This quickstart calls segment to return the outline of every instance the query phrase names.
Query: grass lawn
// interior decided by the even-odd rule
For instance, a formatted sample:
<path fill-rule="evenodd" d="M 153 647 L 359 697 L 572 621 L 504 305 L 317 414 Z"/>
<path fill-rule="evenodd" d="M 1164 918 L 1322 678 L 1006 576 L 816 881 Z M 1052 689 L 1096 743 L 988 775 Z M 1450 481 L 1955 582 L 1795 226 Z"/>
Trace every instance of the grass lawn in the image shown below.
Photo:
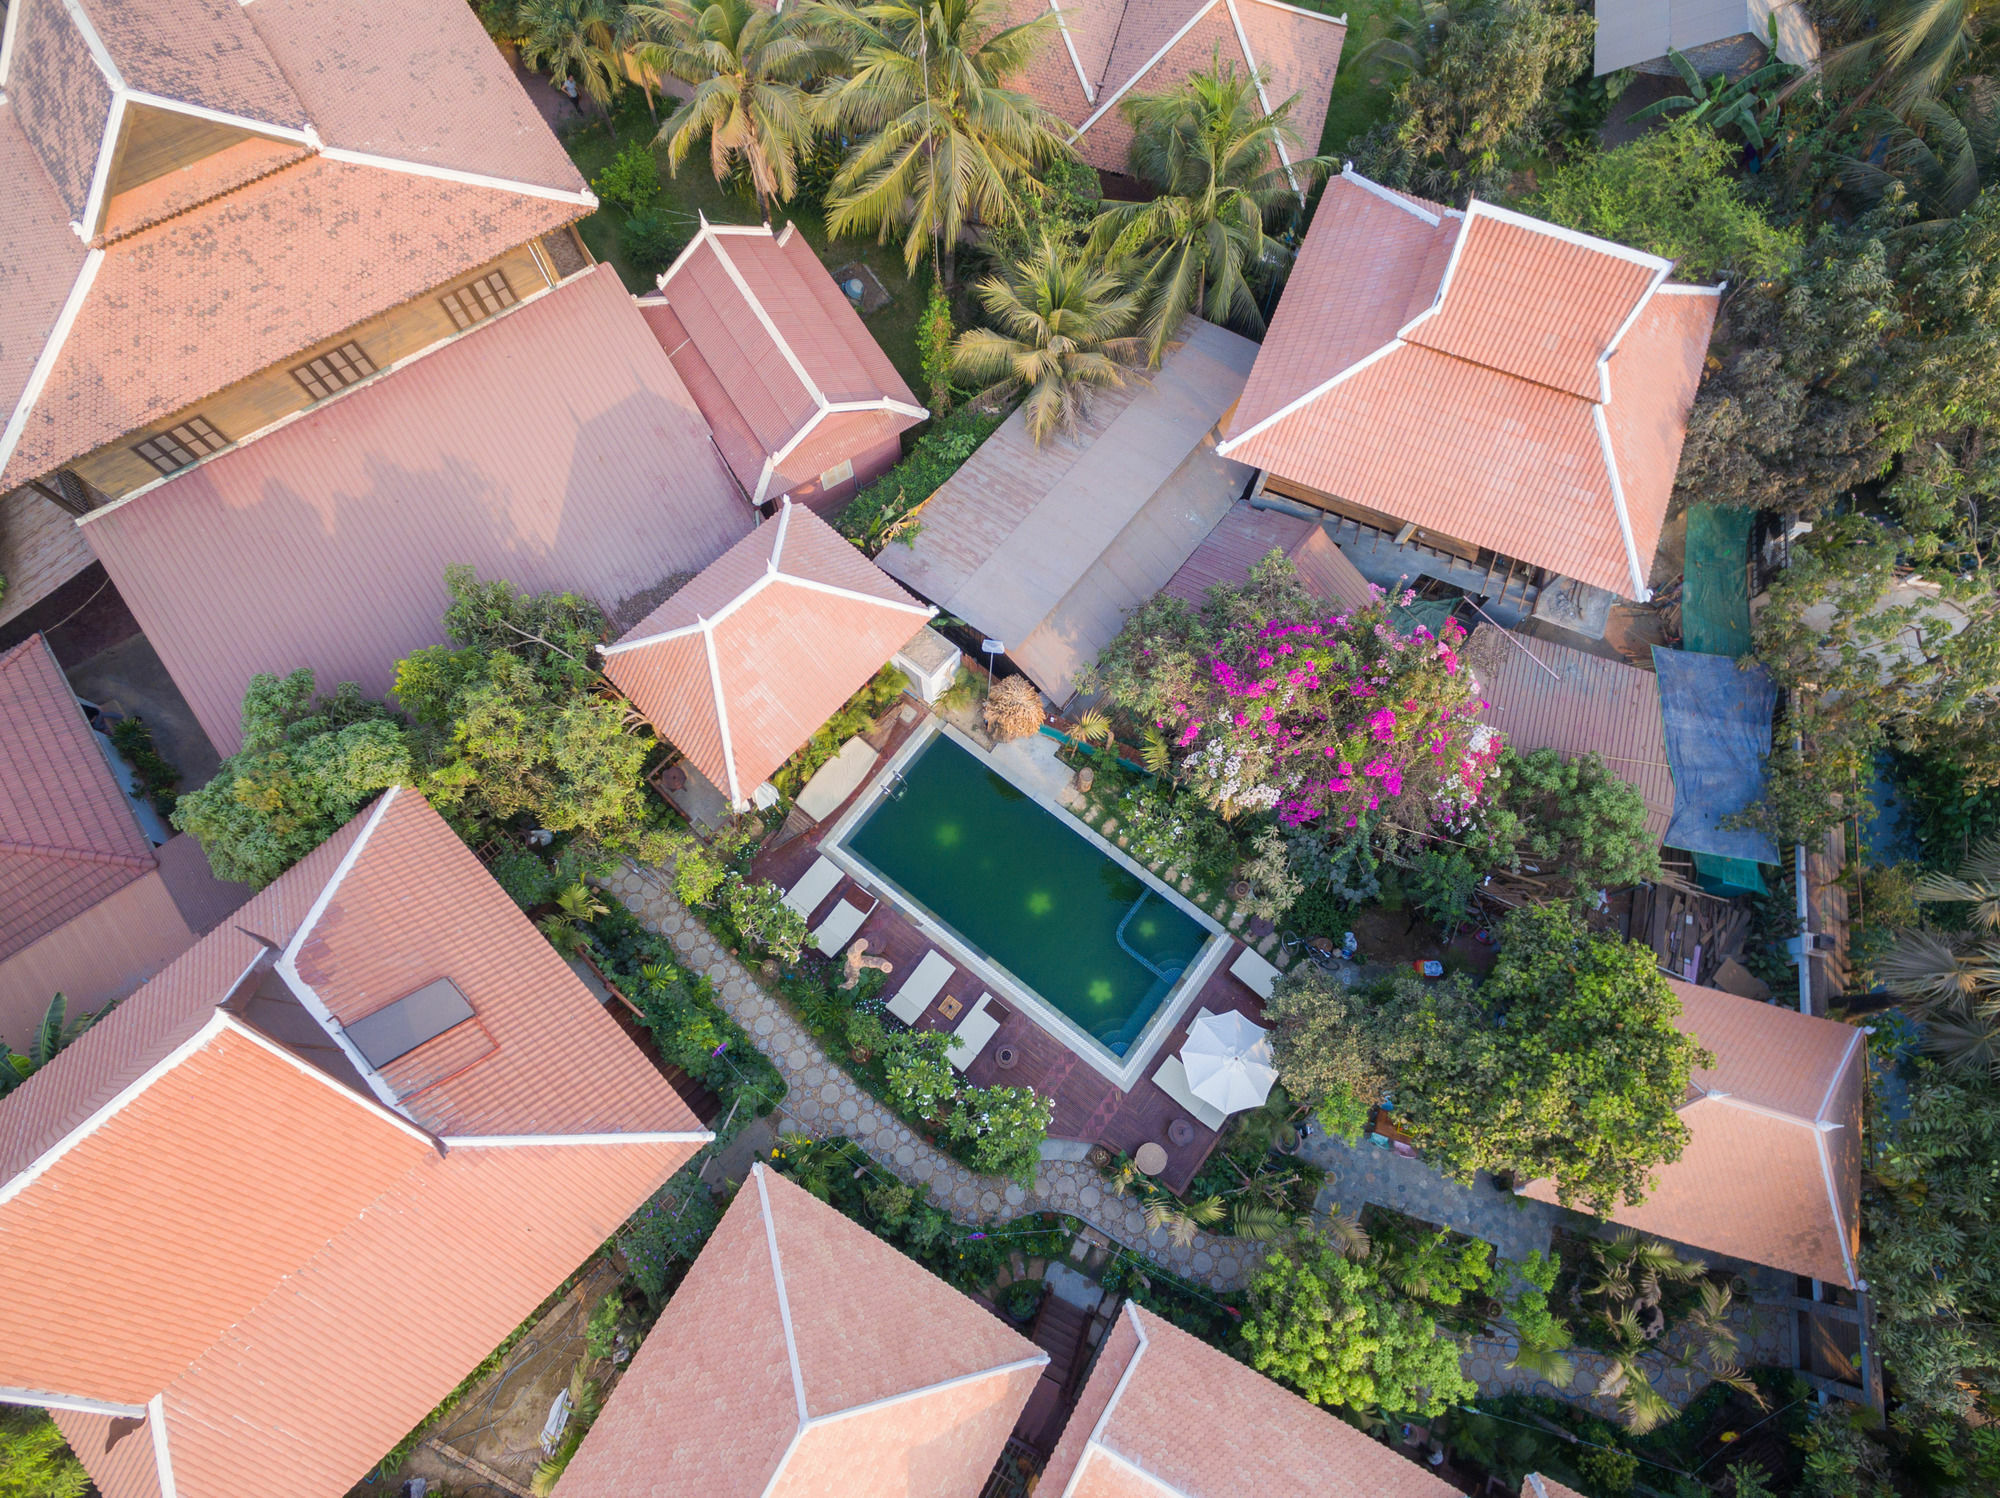
<path fill-rule="evenodd" d="M 1364 62 L 1360 55 L 1365 48 L 1387 32 L 1398 7 L 1390 0 L 1293 0 L 1305 8 L 1347 15 L 1348 25 L 1319 148 L 1321 154 L 1338 157 L 1350 142 L 1388 116 L 1392 75 L 1378 63 Z"/>
<path fill-rule="evenodd" d="M 830 270 L 857 262 L 866 263 L 889 293 L 891 301 L 863 319 L 921 403 L 924 399 L 924 386 L 915 342 L 916 326 L 929 288 L 927 267 L 914 282 L 906 276 L 899 247 L 850 238 L 829 243 L 823 216 L 811 208 L 779 205 L 773 220 L 779 228 L 790 217 Z M 691 153 L 676 177 L 667 175 L 664 150 L 656 149 L 666 208 L 685 215 L 688 238 L 698 230 L 697 212 L 718 223 L 756 224 L 759 220 L 754 196 L 730 190 L 714 181 L 705 152 Z M 618 139 L 615 145 L 602 119 L 590 119 L 563 136 L 564 145 L 587 181 L 593 179 L 625 145 L 650 140 L 654 133 L 641 94 L 631 90 L 616 120 Z M 634 268 L 623 254 L 619 232 L 625 217 L 621 210 L 605 207 L 581 222 L 578 229 L 595 258 L 613 264 L 631 291 L 651 291 L 654 278 Z M 671 101 L 661 100 L 662 114 Z"/>

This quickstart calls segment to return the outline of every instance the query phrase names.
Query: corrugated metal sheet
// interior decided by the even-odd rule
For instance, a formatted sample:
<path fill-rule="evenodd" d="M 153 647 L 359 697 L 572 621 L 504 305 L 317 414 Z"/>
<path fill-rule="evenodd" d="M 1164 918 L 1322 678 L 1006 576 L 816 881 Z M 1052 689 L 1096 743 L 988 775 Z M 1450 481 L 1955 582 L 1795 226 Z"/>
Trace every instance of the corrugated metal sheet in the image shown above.
<path fill-rule="evenodd" d="M 1651 672 L 1536 638 L 1524 638 L 1490 624 L 1480 624 L 1469 641 L 1468 652 L 1488 705 L 1481 718 L 1501 732 L 1506 745 L 1522 752 L 1549 748 L 1567 757 L 1596 752 L 1604 758 L 1607 769 L 1638 790 L 1646 805 L 1648 832 L 1663 837 L 1674 811 L 1674 788 L 1666 756 L 1658 679 Z"/>
<path fill-rule="evenodd" d="M 1247 500 L 1236 502 L 1162 590 L 1199 607 L 1211 586 L 1239 587 L 1247 581 L 1252 568 L 1276 549 L 1292 561 L 1303 584 L 1322 599 L 1351 608 L 1364 607 L 1372 597 L 1370 586 L 1317 521 L 1273 509 L 1258 508 Z"/>
<path fill-rule="evenodd" d="M 917 512 L 922 526 L 912 546 L 890 545 L 878 560 L 886 572 L 1009 647 L 1009 653 L 1047 692 L 1065 699 L 1073 673 L 1115 635 L 1124 610 L 1164 586 L 1234 500 L 1249 471 L 1214 457 L 1209 434 L 1241 393 L 1257 345 L 1215 326 L 1191 319 L 1186 340 L 1146 382 L 1134 380 L 1097 398 L 1076 440 L 1057 435 L 1036 448 L 1018 411 Z M 1169 484 L 1184 475 L 1184 491 Z"/>
<path fill-rule="evenodd" d="M 413 363 L 90 519 L 83 529 L 212 741 L 226 754 L 240 744 L 240 698 L 252 674 L 313 667 L 323 689 L 351 679 L 376 696 L 388 691 L 397 658 L 441 639 L 445 566 L 461 562 L 530 590 L 576 589 L 610 609 L 674 573 L 699 570 L 750 529 L 751 512 L 717 456 L 699 412 L 612 269 L 601 267 Z"/>
<path fill-rule="evenodd" d="M 183 918 L 158 869 L 139 877 L 0 962 L 0 1041 L 25 1053 L 54 993 L 63 993 L 70 1016 L 100 1010 L 106 1002 L 124 998 L 194 944 L 197 935 Z"/>
<path fill-rule="evenodd" d="M 0 656 L 0 959 L 19 952 L 157 867 L 155 857 L 54 657 L 39 633 Z"/>

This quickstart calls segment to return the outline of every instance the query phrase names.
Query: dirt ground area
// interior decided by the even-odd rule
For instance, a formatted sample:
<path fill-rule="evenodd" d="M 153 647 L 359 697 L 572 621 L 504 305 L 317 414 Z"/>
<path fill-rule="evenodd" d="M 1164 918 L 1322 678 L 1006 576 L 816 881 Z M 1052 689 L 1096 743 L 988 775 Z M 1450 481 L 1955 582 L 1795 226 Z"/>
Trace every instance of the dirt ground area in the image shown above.
<path fill-rule="evenodd" d="M 429 1484 L 429 1498 L 515 1498 L 527 1488 L 543 1458 L 539 1437 L 558 1394 L 568 1386 L 578 1361 L 585 1357 L 588 1314 L 604 1294 L 616 1288 L 620 1277 L 612 1264 L 601 1261 L 510 1352 L 505 1362 L 459 1402 L 440 1424 L 429 1431 L 398 1474 L 382 1483 L 365 1483 L 352 1490 L 349 1498 L 383 1498 L 400 1493 L 407 1479 L 422 1476 Z M 514 1487 L 495 1483 L 436 1447 L 446 1446 L 507 1479 Z M 608 1398 L 608 1367 L 597 1375 Z"/>
<path fill-rule="evenodd" d="M 1427 960 L 1443 961 L 1449 970 L 1465 970 L 1482 973 L 1490 969 L 1497 955 L 1497 947 L 1478 941 L 1475 928 L 1460 930 L 1448 944 L 1437 926 L 1410 909 L 1393 910 L 1380 906 L 1366 906 L 1353 915 L 1351 927 L 1357 939 L 1364 968 L 1373 975 Z"/>

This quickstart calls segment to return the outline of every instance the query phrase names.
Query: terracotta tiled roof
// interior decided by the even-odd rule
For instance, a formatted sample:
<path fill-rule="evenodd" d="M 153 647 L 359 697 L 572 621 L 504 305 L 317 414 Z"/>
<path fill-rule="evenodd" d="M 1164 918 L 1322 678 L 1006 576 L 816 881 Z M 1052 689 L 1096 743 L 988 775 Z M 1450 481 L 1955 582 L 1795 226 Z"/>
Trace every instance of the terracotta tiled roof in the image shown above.
<path fill-rule="evenodd" d="M 1693 1074 L 1690 1100 L 1679 1112 L 1692 1136 L 1679 1162 L 1660 1168 L 1646 1202 L 1613 1210 L 1613 1221 L 1696 1248 L 1850 1287 L 1856 1283 L 1866 1054 L 1861 1031 L 1844 1024 L 1668 978 L 1684 1009 L 1678 1025 L 1717 1058 L 1714 1068 Z M 1547 1202 L 1556 1198 L 1550 1181 L 1526 1186 L 1525 1194 Z"/>
<path fill-rule="evenodd" d="M 1583 1495 L 1563 1484 L 1538 1473 L 1531 1473 L 1524 1480 L 1520 1498 L 1583 1498 Z"/>
<path fill-rule="evenodd" d="M 1299 141 L 1284 152 L 1288 161 L 1317 154 L 1346 29 L 1344 19 L 1271 0 L 1013 0 L 1008 19 L 1018 24 L 1053 12 L 1060 24 L 1052 42 L 1040 50 L 1019 82 L 1038 102 L 1079 131 L 1074 143 L 1083 159 L 1100 170 L 1127 174 L 1132 132 L 1118 104 L 1130 94 L 1165 92 L 1219 60 L 1259 74 L 1267 110 L 1297 95 L 1291 119 Z"/>
<path fill-rule="evenodd" d="M 851 412 L 872 417 L 866 433 L 853 432 L 855 452 L 928 416 L 794 225 L 775 237 L 767 226 L 714 226 L 704 221 L 695 239 L 658 281 L 660 295 L 641 298 L 641 309 L 705 413 L 738 480 L 757 504 L 812 481 L 828 467 L 822 447 L 811 440 L 827 424 Z"/>
<path fill-rule="evenodd" d="M 156 867 L 155 857 L 60 669 L 39 633 L 0 656 L 0 958 L 9 957 Z"/>
<path fill-rule="evenodd" d="M 1283 552 L 1296 568 L 1301 584 L 1325 602 L 1351 608 L 1365 607 L 1377 594 L 1326 533 L 1320 522 L 1276 509 L 1262 509 L 1244 499 L 1233 506 L 1162 590 L 1199 607 L 1212 586 L 1238 587 L 1247 582 L 1251 569 L 1275 551 Z"/>
<path fill-rule="evenodd" d="M 1463 215 L 1388 191 L 1349 171 L 1328 186 L 1221 451 L 1283 478 L 1627 596 L 1643 597 L 1718 301 L 1710 289 L 1663 285 L 1670 263 L 1475 201 Z"/>
<path fill-rule="evenodd" d="M 426 0 L 259 0 L 240 9 L 281 66 L 326 146 L 549 188 L 581 192 L 585 182 L 469 6 Z"/>
<path fill-rule="evenodd" d="M 1056 1498 L 1441 1498 L 1455 1498 L 1453 1489 L 1431 1473 L 1253 1370 L 1128 1301 L 1109 1334 L 1037 1490 Z"/>
<path fill-rule="evenodd" d="M 1658 677 L 1653 672 L 1541 639 L 1524 637 L 1483 622 L 1474 631 L 1466 651 L 1488 706 L 1479 714 L 1484 722 L 1499 730 L 1507 747 L 1522 752 L 1551 748 L 1566 757 L 1600 753 L 1609 771 L 1639 791 L 1645 802 L 1647 829 L 1655 838 L 1664 837 L 1674 809 L 1674 785 L 1666 754 Z"/>
<path fill-rule="evenodd" d="M 780 766 L 926 623 L 934 611 L 920 604 L 816 515 L 786 499 L 777 516 L 745 537 L 604 652 L 606 674 L 713 785 L 740 802 Z"/>
<path fill-rule="evenodd" d="M 716 455 L 692 400 L 608 265 L 512 308 L 460 338 L 86 520 L 81 527 L 213 742 L 226 754 L 240 743 L 240 698 L 254 673 L 312 666 L 324 686 L 351 679 L 376 696 L 391 689 L 396 659 L 441 639 L 445 566 L 462 562 L 531 590 L 578 589 L 610 609 L 673 574 L 703 568 L 748 531 L 753 517 Z"/>
<path fill-rule="evenodd" d="M 682 1102 L 420 796 L 392 791 L 156 977 L 0 1105 L 0 1287 L 17 1297 L 55 1261 L 80 1271 L 47 1287 L 0 1354 L 0 1382 L 137 1413 L 137 1452 L 111 1427 L 61 1416 L 106 1498 L 156 1491 L 162 1449 L 178 1492 L 341 1495 L 697 1147 L 702 1135 Z M 491 1044 L 489 1057 L 443 1088 L 402 1094 L 362 1059 L 343 1025 L 406 994 L 413 974 L 455 983 Z"/>
<path fill-rule="evenodd" d="M 974 1492 L 988 1474 L 1048 1358 L 998 1318 L 796 1185 L 758 1164 L 635 1358 L 556 1489 L 561 1498 L 755 1498 L 942 1498 Z"/>
<path fill-rule="evenodd" d="M 33 266 L 9 264 L 0 324 L 0 485 L 36 477 L 580 216 L 596 202 L 470 10 L 453 0 L 279 0 L 250 7 L 222 0 L 20 0 L 12 7 L 0 131 L 0 220 Z M 179 129 L 198 119 L 208 155 L 124 188 L 120 153 L 101 149 L 109 134 L 131 127 Z M 53 360 L 31 387 L 27 370 L 53 339 Z M 72 223 L 102 252 L 79 262 Z"/>

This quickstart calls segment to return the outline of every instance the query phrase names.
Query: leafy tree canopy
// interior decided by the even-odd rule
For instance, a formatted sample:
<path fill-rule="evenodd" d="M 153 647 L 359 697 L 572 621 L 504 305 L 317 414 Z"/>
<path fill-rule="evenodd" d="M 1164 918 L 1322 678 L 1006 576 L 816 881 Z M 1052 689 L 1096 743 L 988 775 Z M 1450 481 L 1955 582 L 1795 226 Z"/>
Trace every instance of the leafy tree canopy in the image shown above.
<path fill-rule="evenodd" d="M 1744 195 L 1732 175 L 1739 150 L 1700 121 L 1682 119 L 1613 150 L 1583 156 L 1560 168 L 1530 208 L 1556 223 L 1674 260 L 1677 279 L 1765 279 L 1785 273 L 1800 252 L 1801 231 L 1774 226 Z"/>
<path fill-rule="evenodd" d="M 1611 772 L 1599 755 L 1566 758 L 1550 749 L 1522 753 L 1504 749 L 1489 783 L 1494 804 L 1484 820 L 1494 851 L 1513 864 L 1529 863 L 1568 880 L 1582 893 L 1657 878 L 1660 866 L 1657 839 L 1647 830 L 1645 802 L 1637 789 Z"/>

